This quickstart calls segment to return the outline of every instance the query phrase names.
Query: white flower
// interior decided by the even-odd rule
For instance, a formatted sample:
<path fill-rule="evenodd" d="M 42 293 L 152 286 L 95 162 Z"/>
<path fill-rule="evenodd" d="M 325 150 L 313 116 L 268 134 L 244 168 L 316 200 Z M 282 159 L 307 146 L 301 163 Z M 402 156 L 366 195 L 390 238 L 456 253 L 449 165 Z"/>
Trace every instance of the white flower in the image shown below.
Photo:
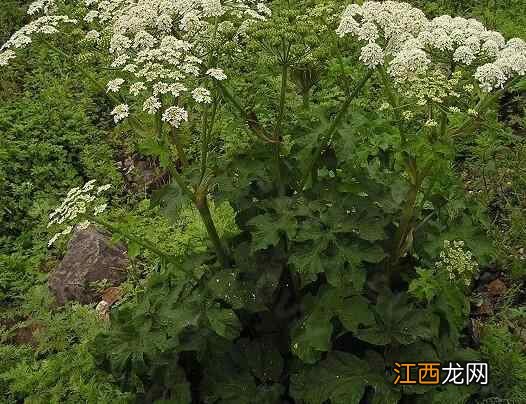
<path fill-rule="evenodd" d="M 56 233 L 48 242 L 48 247 L 49 247 L 55 243 L 62 234 L 60 233 Z"/>
<path fill-rule="evenodd" d="M 131 85 L 129 90 L 132 95 L 134 96 L 138 96 L 140 93 L 141 92 L 146 90 L 146 86 L 145 86 L 144 82 L 137 82 Z"/>
<path fill-rule="evenodd" d="M 57 27 L 59 24 L 66 23 L 76 24 L 78 22 L 65 16 L 49 16 L 45 15 L 31 22 L 13 34 L 9 40 L 0 48 L 0 51 L 6 49 L 13 47 L 14 48 L 22 48 L 32 43 L 31 35 L 40 33 L 45 34 L 52 34 L 58 32 Z"/>
<path fill-rule="evenodd" d="M 28 35 L 22 34 L 21 34 L 11 39 L 11 46 L 15 48 L 21 48 L 32 43 L 32 39 Z"/>
<path fill-rule="evenodd" d="M 506 47 L 507 48 L 513 49 L 517 51 L 517 52 L 526 53 L 526 42 L 520 38 L 512 38 L 507 42 Z"/>
<path fill-rule="evenodd" d="M 410 120 L 412 119 L 414 115 L 413 112 L 409 111 L 403 111 L 402 114 L 402 118 L 403 116 L 404 120 Z"/>
<path fill-rule="evenodd" d="M 401 82 L 409 80 L 417 74 L 425 72 L 431 62 L 424 51 L 421 49 L 415 48 L 405 49 L 396 55 L 396 56 L 389 64 L 388 73 L 396 80 Z"/>
<path fill-rule="evenodd" d="M 173 106 L 175 107 L 170 107 L 165 110 L 162 117 L 162 121 L 167 122 L 172 126 L 176 128 L 180 126 L 180 122 L 188 120 L 188 112 L 184 108 Z"/>
<path fill-rule="evenodd" d="M 117 68 L 115 67 L 121 67 L 125 65 L 129 59 L 129 56 L 126 54 L 122 54 L 115 58 L 111 64 L 111 67 Z"/>
<path fill-rule="evenodd" d="M 97 18 L 99 16 L 99 12 L 95 10 L 91 10 L 85 15 L 84 20 L 84 21 L 88 23 L 92 23 L 96 17 Z"/>
<path fill-rule="evenodd" d="M 479 67 L 478 67 L 475 73 L 475 77 L 479 82 L 483 91 L 489 92 L 496 88 L 501 88 L 506 81 L 506 76 L 499 66 L 494 63 L 488 63 Z"/>
<path fill-rule="evenodd" d="M 92 179 L 94 180 L 91 180 L 86 183 L 85 184 L 82 189 L 82 192 L 89 192 L 94 189 L 94 185 L 96 182 L 96 180 Z"/>
<path fill-rule="evenodd" d="M 256 5 L 257 11 L 261 14 L 265 15 L 269 18 L 272 14 L 271 10 L 263 3 L 259 3 Z"/>
<path fill-rule="evenodd" d="M 365 1 L 362 5 L 353 4 L 347 7 L 342 15 L 336 33 L 341 37 L 350 34 L 363 43 L 360 60 L 370 68 L 380 64 L 380 52 L 391 59 L 388 72 L 399 88 L 403 85 L 409 86 L 418 77 L 424 78 L 424 74 L 430 70 L 438 72 L 443 71 L 451 58 L 458 64 L 474 66 L 474 70 L 484 63 L 489 64 L 478 69 L 475 75 L 486 92 L 499 87 L 515 75 L 526 75 L 526 44 L 522 39 L 514 38 L 506 43 L 502 34 L 485 29 L 481 23 L 473 19 L 444 15 L 428 20 L 423 12 L 405 2 L 387 1 Z M 462 97 L 455 87 L 458 83 L 448 81 L 448 95 L 458 97 Z M 445 98 L 441 96 L 429 96 L 430 100 L 440 102 Z M 420 97 L 417 101 L 417 105 L 424 105 L 426 100 Z"/>
<path fill-rule="evenodd" d="M 499 66 L 506 75 L 511 77 L 515 74 L 521 76 L 526 74 L 526 51 L 522 52 L 514 48 L 507 47 L 500 52 L 495 62 L 496 65 Z"/>
<path fill-rule="evenodd" d="M 99 195 L 104 192 L 110 189 L 113 186 L 110 184 L 104 184 L 106 185 L 99 186 L 97 189 L 96 194 Z"/>
<path fill-rule="evenodd" d="M 218 17 L 224 14 L 224 11 L 220 0 L 201 0 L 202 2 L 203 12 L 206 17 Z"/>
<path fill-rule="evenodd" d="M 122 104 L 118 105 L 113 109 L 111 113 L 114 117 L 115 124 L 121 121 L 129 116 L 129 108 L 127 104 Z"/>
<path fill-rule="evenodd" d="M 370 68 L 373 68 L 384 63 L 384 55 L 383 51 L 381 47 L 375 43 L 370 43 L 362 48 L 360 57 L 360 61 Z"/>
<path fill-rule="evenodd" d="M 117 33 L 111 37 L 110 44 L 109 52 L 111 53 L 115 53 L 120 54 L 124 52 L 128 49 L 130 48 L 132 43 L 130 39 L 124 35 L 120 34 Z"/>
<path fill-rule="evenodd" d="M 27 14 L 29 15 L 33 15 L 41 11 L 45 14 L 47 14 L 55 8 L 55 0 L 37 0 L 30 4 L 28 8 Z"/>
<path fill-rule="evenodd" d="M 96 216 L 102 213 L 106 210 L 107 206 L 107 204 L 103 204 L 96 206 L 94 209 L 93 214 Z"/>
<path fill-rule="evenodd" d="M 117 92 L 121 89 L 120 88 L 125 81 L 121 78 L 117 78 L 108 82 L 107 87 L 107 92 Z"/>
<path fill-rule="evenodd" d="M 91 30 L 86 34 L 85 39 L 86 41 L 90 41 L 97 42 L 100 40 L 100 34 L 98 31 L 94 30 Z"/>
<path fill-rule="evenodd" d="M 157 43 L 157 39 L 149 33 L 145 31 L 139 31 L 135 36 L 133 46 L 135 48 L 151 48 Z"/>
<path fill-rule="evenodd" d="M 482 45 L 482 51 L 489 57 L 495 57 L 500 49 L 499 45 L 494 41 L 492 40 L 486 40 Z"/>
<path fill-rule="evenodd" d="M 9 50 L 3 51 L 5 52 L 0 52 L 0 66 L 4 66 L 8 65 L 9 61 L 10 60 L 16 57 L 16 55 L 14 51 L 7 49 Z"/>
<path fill-rule="evenodd" d="M 478 268 L 478 264 L 474 259 L 471 251 L 465 249 L 463 241 L 453 241 L 445 240 L 443 251 L 439 254 L 440 260 L 435 265 L 437 270 L 446 270 L 451 281 L 457 280 L 462 282 L 467 286 L 469 286 L 475 273 Z"/>
<path fill-rule="evenodd" d="M 471 65 L 476 58 L 476 57 L 471 48 L 467 46 L 459 46 L 455 51 L 453 56 L 453 60 L 458 63 L 462 63 L 466 65 Z"/>
<path fill-rule="evenodd" d="M 208 89 L 201 87 L 197 87 L 199 88 L 195 88 L 192 92 L 192 96 L 195 101 L 199 103 L 211 103 L 212 99 L 210 95 L 210 91 Z"/>
<path fill-rule="evenodd" d="M 77 225 L 79 230 L 84 230 L 88 228 L 90 224 L 91 223 L 87 220 L 81 222 Z"/>
<path fill-rule="evenodd" d="M 186 64 L 181 65 L 181 69 L 184 73 L 193 75 L 194 76 L 199 76 L 200 71 L 199 67 L 193 64 L 189 63 L 184 63 Z"/>
<path fill-rule="evenodd" d="M 126 72 L 135 73 L 136 69 L 137 71 L 137 66 L 134 64 L 127 64 L 122 70 Z"/>
<path fill-rule="evenodd" d="M 379 36 L 378 29 L 376 25 L 374 23 L 370 22 L 365 22 L 358 30 L 357 35 L 360 40 L 368 42 L 374 42 Z"/>
<path fill-rule="evenodd" d="M 156 114 L 161 107 L 161 103 L 157 97 L 153 96 L 152 96 L 148 98 L 147 98 L 143 104 L 143 111 L 144 111 L 151 115 Z"/>
<path fill-rule="evenodd" d="M 210 68 L 206 73 L 206 74 L 219 81 L 225 80 L 228 78 L 227 77 L 222 69 L 216 68 Z"/>
<path fill-rule="evenodd" d="M 459 108 L 455 106 L 451 106 L 450 108 L 449 106 L 449 111 L 453 113 L 459 113 L 461 112 L 460 108 Z"/>
<path fill-rule="evenodd" d="M 380 111 L 384 111 L 390 109 L 391 107 L 391 106 L 388 102 L 384 102 L 380 105 L 379 109 Z"/>
<path fill-rule="evenodd" d="M 341 19 L 339 26 L 336 31 L 336 32 L 339 37 L 343 37 L 347 34 L 356 34 L 360 28 L 360 26 L 358 22 L 351 16 L 347 16 Z"/>
<path fill-rule="evenodd" d="M 437 121 L 430 119 L 428 120 L 424 123 L 424 126 L 429 127 L 436 127 L 438 125 Z"/>
<path fill-rule="evenodd" d="M 467 110 L 468 115 L 474 116 L 478 116 L 478 113 L 475 109 L 471 108 Z"/>

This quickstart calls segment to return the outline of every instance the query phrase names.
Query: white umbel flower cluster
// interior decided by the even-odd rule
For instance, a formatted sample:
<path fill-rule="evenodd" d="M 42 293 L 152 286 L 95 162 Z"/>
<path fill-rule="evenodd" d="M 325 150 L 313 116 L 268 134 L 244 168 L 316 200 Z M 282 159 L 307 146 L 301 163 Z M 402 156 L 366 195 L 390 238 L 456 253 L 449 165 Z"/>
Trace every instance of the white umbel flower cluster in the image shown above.
<path fill-rule="evenodd" d="M 341 37 L 351 35 L 364 43 L 360 59 L 366 65 L 371 68 L 385 64 L 389 73 L 396 83 L 408 82 L 430 69 L 437 70 L 453 70 L 460 69 L 469 70 L 470 75 L 478 81 L 481 89 L 488 92 L 501 87 L 512 78 L 526 73 L 526 43 L 517 37 L 507 42 L 499 32 L 487 30 L 478 20 L 445 15 L 429 20 L 422 11 L 407 3 L 391 1 L 380 2 L 374 1 L 366 1 L 361 5 L 353 4 L 347 7 L 341 18 L 337 33 Z M 453 60 L 454 65 L 446 65 L 445 61 Z"/>
<path fill-rule="evenodd" d="M 115 123 L 117 123 L 123 120 L 129 116 L 129 106 L 126 104 L 118 104 L 111 112 L 112 116 L 113 115 Z"/>
<path fill-rule="evenodd" d="M 218 68 L 212 68 L 207 70 L 206 74 L 211 77 L 219 81 L 222 81 L 227 79 L 227 77 L 223 70 Z"/>
<path fill-rule="evenodd" d="M 6 65 L 9 60 L 14 58 L 14 53 L 13 49 L 18 49 L 25 48 L 33 42 L 33 36 L 40 34 L 48 35 L 58 33 L 59 31 L 58 27 L 64 24 L 76 24 L 77 20 L 64 16 L 43 16 L 31 22 L 15 33 L 11 37 L 7 42 L 0 47 L 0 66 Z"/>
<path fill-rule="evenodd" d="M 106 210 L 107 204 L 101 202 L 101 195 L 111 188 L 111 184 L 107 184 L 99 186 L 95 186 L 95 180 L 91 180 L 82 187 L 76 187 L 70 190 L 60 206 L 53 211 L 49 216 L 49 220 L 48 227 L 55 226 L 63 229 L 57 233 L 48 241 L 48 246 L 52 245 L 61 237 L 70 234 L 75 223 L 81 220 L 77 225 L 81 228 L 86 228 L 90 223 L 86 218 L 99 215 Z"/>
<path fill-rule="evenodd" d="M 107 91 L 111 93 L 123 93 L 121 99 L 130 95 L 143 105 L 139 109 L 151 114 L 162 113 L 165 121 L 176 126 L 188 118 L 188 114 L 184 107 L 188 101 L 206 104 L 212 102 L 211 94 L 204 84 L 213 80 L 226 80 L 224 71 L 215 66 L 206 66 L 205 62 L 213 49 L 216 61 L 221 59 L 222 49 L 241 49 L 241 45 L 236 42 L 243 38 L 249 26 L 270 17 L 271 13 L 266 0 L 83 0 L 87 9 L 81 17 L 87 28 L 83 41 L 105 47 L 112 60 L 111 67 L 118 71 L 117 77 L 108 83 Z M 30 14 L 41 13 L 45 15 L 32 22 L 13 35 L 9 41 L 0 48 L 0 67 L 8 64 L 15 56 L 15 49 L 24 47 L 32 43 L 32 34 L 49 34 L 57 32 L 59 23 L 75 23 L 76 21 L 65 16 L 46 15 L 56 11 L 55 0 L 35 0 L 28 9 Z M 132 113 L 136 102 L 115 106 L 113 113 L 116 123 Z M 229 25 L 228 34 L 218 26 Z"/>
<path fill-rule="evenodd" d="M 205 88 L 201 87 L 198 87 L 192 91 L 192 96 L 196 102 L 201 103 L 205 103 L 207 104 L 212 102 L 210 91 Z"/>
<path fill-rule="evenodd" d="M 459 281 L 469 286 L 475 274 L 478 269 L 478 265 L 471 252 L 465 248 L 464 241 L 453 241 L 445 240 L 443 250 L 440 254 L 440 259 L 436 264 L 436 269 L 447 271 L 449 279 L 452 281 Z"/>
<path fill-rule="evenodd" d="M 29 15 L 33 15 L 38 13 L 41 12 L 44 14 L 49 14 L 55 11 L 56 7 L 55 2 L 55 0 L 37 0 L 30 4 L 28 8 L 27 14 Z"/>
<path fill-rule="evenodd" d="M 179 127 L 182 121 L 188 121 L 188 112 L 184 108 L 178 107 L 170 107 L 165 110 L 162 116 L 163 121 L 168 123 L 175 128 Z"/>
<path fill-rule="evenodd" d="M 188 120 L 188 113 L 184 106 L 189 99 L 205 104 L 212 102 L 210 91 L 203 85 L 203 81 L 212 79 L 225 80 L 226 76 L 221 68 L 205 68 L 204 62 L 212 45 L 217 55 L 219 39 L 214 42 L 210 39 L 218 35 L 215 25 L 220 16 L 222 25 L 227 22 L 240 29 L 243 24 L 264 20 L 270 15 L 270 11 L 264 3 L 251 0 L 170 0 L 112 0 L 100 1 L 90 0 L 90 9 L 84 20 L 98 25 L 102 36 L 107 38 L 108 50 L 113 59 L 111 67 L 121 69 L 120 76 L 126 79 L 116 78 L 108 83 L 108 91 L 121 92 L 127 89 L 131 95 L 142 102 L 142 111 L 151 114 L 161 113 L 162 120 L 175 127 Z M 116 121 L 130 112 L 121 108 L 114 115 Z"/>

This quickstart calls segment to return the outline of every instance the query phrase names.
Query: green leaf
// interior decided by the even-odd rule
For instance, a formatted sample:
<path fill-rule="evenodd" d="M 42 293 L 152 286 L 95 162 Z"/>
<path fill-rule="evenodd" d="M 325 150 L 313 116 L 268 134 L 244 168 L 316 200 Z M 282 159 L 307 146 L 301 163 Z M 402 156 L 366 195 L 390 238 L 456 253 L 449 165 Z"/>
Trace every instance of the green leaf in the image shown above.
<path fill-rule="evenodd" d="M 385 235 L 383 222 L 370 218 L 369 219 L 358 222 L 357 227 L 358 234 L 361 239 L 372 242 L 385 239 Z"/>
<path fill-rule="evenodd" d="M 368 327 L 374 324 L 375 322 L 374 314 L 370 307 L 368 300 L 361 296 L 354 296 L 344 300 L 342 307 L 338 311 L 338 316 L 343 325 L 347 330 L 355 332 L 357 331 L 360 325 Z"/>
<path fill-rule="evenodd" d="M 221 346 L 211 346 L 209 354 L 203 360 L 203 378 L 201 396 L 205 404 L 281 404 L 280 398 L 284 391 L 284 385 L 271 382 L 281 374 L 283 363 L 278 358 L 279 354 L 275 348 L 275 343 L 258 339 L 251 342 L 244 339 L 232 344 L 228 344 Z M 259 379 L 260 383 L 256 383 L 254 375 Z M 268 347 L 271 351 L 267 352 Z"/>
<path fill-rule="evenodd" d="M 151 208 L 160 207 L 164 215 L 171 220 L 175 222 L 179 219 L 179 211 L 189 204 L 189 198 L 180 188 L 177 184 L 170 184 L 152 192 L 150 203 Z"/>
<path fill-rule="evenodd" d="M 147 136 L 142 142 L 138 144 L 138 149 L 146 155 L 155 157 L 159 158 L 162 167 L 168 167 L 171 161 L 170 150 L 169 146 L 166 143 L 164 138 L 160 140 L 153 136 Z"/>
<path fill-rule="evenodd" d="M 252 232 L 253 248 L 252 246 L 253 251 L 257 251 L 267 249 L 268 247 L 275 246 L 279 243 L 282 235 L 285 235 L 289 238 L 293 238 L 297 230 L 297 222 L 293 215 L 278 213 L 280 214 L 268 214 L 256 216 L 249 221 L 249 225 L 254 226 L 255 230 Z"/>
<path fill-rule="evenodd" d="M 257 379 L 263 383 L 274 382 L 279 382 L 283 371 L 284 363 L 283 358 L 277 348 L 277 341 L 260 338 L 252 341 L 243 340 L 238 343 L 243 354 L 244 360 L 251 372 Z"/>
<path fill-rule="evenodd" d="M 315 275 L 324 271 L 324 268 L 322 260 L 322 256 L 325 246 L 321 245 L 317 245 L 311 248 L 308 247 L 298 248 L 298 250 L 289 257 L 289 263 L 294 266 L 297 272 L 304 274 L 313 278 Z"/>
<path fill-rule="evenodd" d="M 129 242 L 128 245 L 128 253 L 129 257 L 133 258 L 138 256 L 140 253 L 140 245 L 134 242 Z"/>
<path fill-rule="evenodd" d="M 389 384 L 381 373 L 377 374 L 370 369 L 368 363 L 349 353 L 335 351 L 328 354 L 327 358 L 316 365 L 302 368 L 291 376 L 291 394 L 295 400 L 310 404 L 325 404 L 328 400 L 332 404 L 356 404 L 360 403 L 368 386 L 372 387 L 375 391 L 373 402 L 385 404 L 398 403 L 399 395 Z"/>
<path fill-rule="evenodd" d="M 438 332 L 439 320 L 432 310 L 419 309 L 415 307 L 413 303 L 409 302 L 407 294 L 403 293 L 395 294 L 386 293 L 379 296 L 376 306 L 373 308 L 376 322 L 373 326 L 359 329 L 356 333 L 357 338 L 375 345 L 387 345 L 395 342 L 402 345 L 407 345 L 422 339 L 429 341 L 433 338 L 438 336 Z"/>
<path fill-rule="evenodd" d="M 241 331 L 242 326 L 238 318 L 232 309 L 212 308 L 207 309 L 207 317 L 213 330 L 219 335 L 227 339 L 232 340 L 238 337 Z"/>

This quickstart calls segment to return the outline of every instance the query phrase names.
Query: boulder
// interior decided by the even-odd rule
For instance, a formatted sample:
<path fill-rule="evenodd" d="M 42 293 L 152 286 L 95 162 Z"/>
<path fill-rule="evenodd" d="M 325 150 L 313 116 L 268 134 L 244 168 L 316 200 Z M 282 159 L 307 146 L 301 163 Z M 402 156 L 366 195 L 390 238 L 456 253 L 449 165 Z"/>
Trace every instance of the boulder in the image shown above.
<path fill-rule="evenodd" d="M 109 286 L 116 286 L 123 282 L 126 276 L 126 271 L 129 262 L 125 245 L 112 243 L 109 236 L 97 230 L 93 225 L 84 230 L 76 230 L 69 244 L 67 252 L 60 264 L 50 275 L 48 281 L 49 287 L 56 299 L 57 303 L 61 305 L 71 300 L 86 304 L 100 301 L 100 294 L 94 288 L 94 282 L 103 281 Z"/>

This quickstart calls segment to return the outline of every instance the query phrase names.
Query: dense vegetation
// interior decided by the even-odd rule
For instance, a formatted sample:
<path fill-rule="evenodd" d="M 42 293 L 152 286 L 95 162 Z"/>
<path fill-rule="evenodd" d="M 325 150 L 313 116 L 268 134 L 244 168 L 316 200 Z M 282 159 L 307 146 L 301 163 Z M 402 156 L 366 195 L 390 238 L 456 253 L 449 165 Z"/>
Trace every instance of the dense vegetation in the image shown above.
<path fill-rule="evenodd" d="M 297 404 L 526 402 L 526 163 L 526 44 L 526 31 L 525 0 L 485 1 L 411 0 L 423 13 L 388 2 L 408 32 L 396 32 L 397 45 L 382 43 L 387 33 L 366 23 L 367 16 L 338 0 L 223 1 L 38 1 L 34 3 L 6 0 L 0 9 L 0 42 L 12 43 L 0 52 L 0 402 L 57 403 Z M 131 262 L 121 296 L 106 320 L 92 306 L 74 302 L 58 307 L 46 281 L 67 250 L 68 234 L 89 222 L 110 232 L 115 241 L 126 243 Z M 393 362 L 420 361 L 488 361 L 491 381 L 487 386 L 394 386 Z M 447 15 L 477 19 L 494 34 L 472 23 L 480 52 L 453 52 L 453 29 L 437 39 L 431 35 L 425 52 L 401 34 L 420 34 L 434 20 L 439 28 L 453 21 L 432 18 Z M 66 15 L 78 22 L 52 18 L 32 31 L 10 37 L 16 30 L 43 15 Z M 173 11 L 169 5 L 184 4 L 192 11 Z M 492 291 L 488 279 L 500 281 L 501 289 Z M 133 38 L 134 24 L 147 26 Z"/>

